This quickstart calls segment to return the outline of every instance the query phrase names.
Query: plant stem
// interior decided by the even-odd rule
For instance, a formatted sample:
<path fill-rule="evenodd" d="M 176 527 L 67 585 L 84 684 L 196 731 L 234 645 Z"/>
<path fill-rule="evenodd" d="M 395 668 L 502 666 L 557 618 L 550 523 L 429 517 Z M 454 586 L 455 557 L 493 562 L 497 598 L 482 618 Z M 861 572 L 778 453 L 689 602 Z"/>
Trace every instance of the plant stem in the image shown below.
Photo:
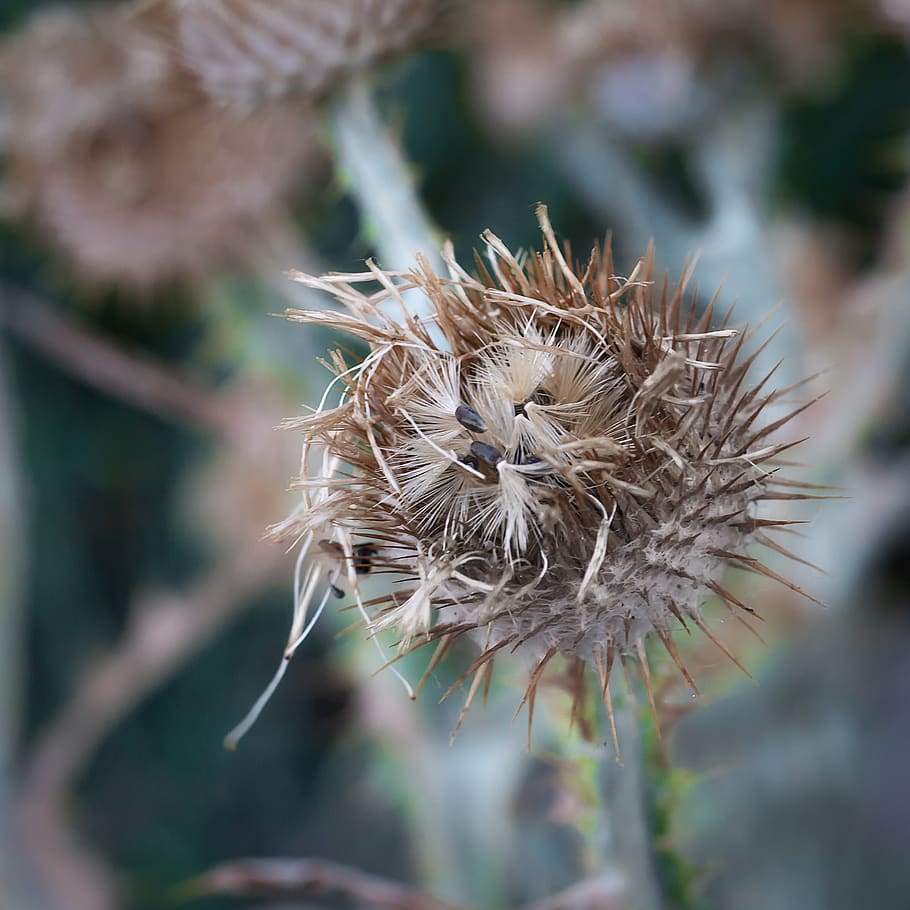
<path fill-rule="evenodd" d="M 238 859 L 215 867 L 196 880 L 188 883 L 183 890 L 190 896 L 219 894 L 240 895 L 248 894 L 289 895 L 299 894 L 310 895 L 334 894 L 350 897 L 356 904 L 382 910 L 454 910 L 453 906 L 408 886 L 389 879 L 365 873 L 357 869 L 321 859 L 308 858 L 274 859 Z"/>
<path fill-rule="evenodd" d="M 23 483 L 18 450 L 19 436 L 13 399 L 8 383 L 3 341 L 0 336 L 0 903 L 15 905 L 24 900 L 26 887 L 17 858 L 19 852 L 11 823 L 13 795 L 13 763 L 19 728 L 24 646 L 23 609 L 27 557 Z"/>
<path fill-rule="evenodd" d="M 664 905 L 658 880 L 650 821 L 649 823 L 642 738 L 635 703 L 631 698 L 614 698 L 614 716 L 624 764 L 619 766 L 610 747 L 604 748 L 598 762 L 597 775 L 603 822 L 603 852 L 608 863 L 616 867 L 624 881 L 623 894 L 625 910 L 660 910 Z"/>
<path fill-rule="evenodd" d="M 233 437 L 237 429 L 232 402 L 219 398 L 216 391 L 180 373 L 177 368 L 158 362 L 142 352 L 128 350 L 84 326 L 64 312 L 54 308 L 35 295 L 21 289 L 1 288 L 3 299 L 0 303 L 0 325 L 18 339 L 91 387 L 154 414 L 174 419 L 196 431 L 204 430 L 222 437 Z"/>
<path fill-rule="evenodd" d="M 353 81 L 343 90 L 328 113 L 334 139 L 337 163 L 346 180 L 360 210 L 362 222 L 375 243 L 381 266 L 387 270 L 406 270 L 416 265 L 418 253 L 424 255 L 437 274 L 447 274 L 439 253 L 439 240 L 421 202 L 411 173 L 397 142 L 384 125 L 375 105 L 368 85 L 362 81 Z M 429 303 L 423 295 L 412 292 L 406 297 L 412 316 L 424 316 L 432 312 Z"/>

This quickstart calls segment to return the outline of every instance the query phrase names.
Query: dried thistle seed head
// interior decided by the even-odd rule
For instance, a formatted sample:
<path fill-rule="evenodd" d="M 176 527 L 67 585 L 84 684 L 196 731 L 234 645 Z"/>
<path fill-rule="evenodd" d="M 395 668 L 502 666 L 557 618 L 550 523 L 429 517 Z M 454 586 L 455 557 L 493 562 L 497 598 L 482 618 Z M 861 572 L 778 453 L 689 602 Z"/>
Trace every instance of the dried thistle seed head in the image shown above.
<path fill-rule="evenodd" d="M 195 75 L 212 98 L 250 107 L 266 99 L 294 95 L 316 99 L 336 87 L 339 81 L 384 60 L 422 45 L 432 36 L 445 3 L 438 0 L 274 0 L 268 3 L 252 0 L 160 0 L 155 6 L 164 26 L 174 32 L 182 62 Z"/>
<path fill-rule="evenodd" d="M 746 551 L 753 542 L 780 548 L 767 533 L 778 524 L 756 514 L 763 500 L 802 497 L 802 492 L 768 468 L 789 444 L 773 437 L 792 415 L 763 424 L 763 414 L 785 393 L 749 383 L 743 336 L 728 325 L 730 314 L 712 329 L 713 303 L 700 317 L 682 302 L 684 289 L 654 282 L 651 253 L 639 261 L 629 278 L 615 276 L 609 248 L 595 247 L 584 265 L 572 265 L 540 207 L 544 251 L 516 257 L 493 234 L 485 234 L 489 264 L 472 277 L 446 252 L 449 276 L 439 277 L 425 263 L 407 275 L 295 276 L 300 282 L 331 292 L 351 313 L 290 311 L 294 321 L 335 326 L 369 343 L 370 353 L 358 364 L 331 356 L 342 403 L 294 422 L 304 433 L 303 506 L 285 528 L 306 542 L 332 539 L 347 557 L 347 577 L 357 593 L 353 556 L 364 541 L 376 548 L 373 563 L 399 578 L 391 593 L 366 618 L 371 632 L 396 629 L 403 649 L 436 640 L 443 650 L 467 633 L 482 647 L 469 700 L 504 648 L 525 653 L 533 665 L 527 696 L 534 693 L 544 667 L 556 655 L 595 669 L 608 696 L 607 684 L 615 656 L 638 657 L 649 686 L 644 640 L 658 637 L 690 683 L 670 636 L 693 624 L 714 638 L 701 613 L 702 600 L 713 592 L 737 615 L 753 612 L 722 587 L 723 573 L 730 564 L 783 580 Z M 444 343 L 414 318 L 394 319 L 383 305 L 411 286 L 429 296 Z M 381 291 L 358 287 L 379 278 Z"/>

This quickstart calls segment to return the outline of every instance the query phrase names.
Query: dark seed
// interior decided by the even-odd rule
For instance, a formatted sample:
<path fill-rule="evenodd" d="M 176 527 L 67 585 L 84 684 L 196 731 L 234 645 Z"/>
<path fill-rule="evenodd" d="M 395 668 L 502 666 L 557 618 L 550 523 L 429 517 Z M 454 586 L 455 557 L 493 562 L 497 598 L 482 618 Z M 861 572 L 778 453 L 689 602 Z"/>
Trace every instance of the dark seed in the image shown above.
<path fill-rule="evenodd" d="M 333 584 L 330 585 L 333 595 L 337 598 L 344 598 L 345 594 L 344 590 L 337 586 Z"/>
<path fill-rule="evenodd" d="M 495 468 L 503 457 L 499 451 L 494 447 L 485 443 L 476 441 L 471 444 L 470 451 L 473 456 L 489 468 Z"/>
<path fill-rule="evenodd" d="M 474 456 L 470 454 L 466 454 L 459 458 L 459 462 L 470 468 L 475 469 L 478 467 L 478 461 Z"/>
<path fill-rule="evenodd" d="M 540 457 L 533 454 L 528 454 L 520 456 L 516 463 L 520 465 L 528 465 L 540 463 L 542 460 Z"/>
<path fill-rule="evenodd" d="M 354 547 L 353 566 L 357 575 L 364 575 L 369 574 L 373 567 L 372 561 L 377 554 L 377 547 L 372 543 L 363 543 Z"/>
<path fill-rule="evenodd" d="M 459 423 L 470 431 L 477 433 L 485 433 L 488 428 L 481 416 L 473 409 L 465 405 L 460 405 L 455 412 L 455 416 Z"/>

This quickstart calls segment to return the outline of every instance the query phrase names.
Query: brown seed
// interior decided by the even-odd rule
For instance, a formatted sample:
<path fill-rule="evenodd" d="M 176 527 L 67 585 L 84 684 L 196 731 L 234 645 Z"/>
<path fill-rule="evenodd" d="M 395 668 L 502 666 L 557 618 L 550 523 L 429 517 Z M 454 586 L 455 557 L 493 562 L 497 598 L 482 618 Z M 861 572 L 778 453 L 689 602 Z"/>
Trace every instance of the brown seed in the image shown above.
<path fill-rule="evenodd" d="M 460 405 L 455 412 L 455 416 L 459 423 L 467 429 L 476 433 L 483 433 L 487 432 L 487 426 L 481 416 L 473 409 L 465 405 Z"/>
<path fill-rule="evenodd" d="M 503 457 L 499 451 L 494 447 L 486 443 L 474 441 L 469 448 L 471 453 L 480 463 L 494 470 Z"/>

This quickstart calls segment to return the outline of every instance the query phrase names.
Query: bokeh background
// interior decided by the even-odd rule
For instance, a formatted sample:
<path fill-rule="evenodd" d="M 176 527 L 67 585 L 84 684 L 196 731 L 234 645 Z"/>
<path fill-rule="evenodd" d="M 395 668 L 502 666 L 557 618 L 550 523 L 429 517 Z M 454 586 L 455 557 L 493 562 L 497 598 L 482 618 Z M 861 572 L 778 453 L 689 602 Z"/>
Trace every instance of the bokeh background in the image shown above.
<path fill-rule="evenodd" d="M 706 299 L 721 284 L 743 321 L 785 323 L 766 354 L 785 383 L 823 369 L 830 394 L 800 420 L 814 481 L 842 487 L 850 498 L 808 503 L 799 514 L 811 522 L 794 548 L 830 574 L 786 569 L 828 604 L 826 609 L 746 578 L 735 581 L 765 617 L 762 645 L 729 622 L 718 627 L 760 683 L 754 687 L 702 642 L 690 644 L 690 668 L 705 690 L 697 703 L 667 674 L 661 744 L 643 715 L 643 767 L 597 768 L 578 733 L 567 735 L 558 692 L 526 749 L 525 721 L 511 722 L 521 669 L 497 679 L 487 711 L 474 711 L 450 747 L 462 695 L 437 705 L 468 654 L 440 667 L 415 706 L 358 633 L 338 637 L 351 614 L 326 617 L 305 644 L 259 723 L 234 754 L 221 743 L 273 674 L 287 636 L 293 557 L 262 535 L 293 508 L 297 439 L 274 426 L 317 401 L 327 375 L 317 358 L 336 338 L 276 318 L 286 307 L 326 304 L 285 279 L 285 269 L 356 271 L 385 249 L 340 152 L 331 109 L 350 74 L 342 66 L 319 85 L 211 101 L 192 58 L 171 71 L 110 6 L 5 1 L 0 10 L 0 809 L 0 907 L 58 910 L 341 906 L 434 907 L 427 894 L 464 906 L 849 910 L 910 906 L 910 614 L 910 346 L 908 144 L 910 137 L 910 6 L 900 0 L 647 0 L 490 0 L 458 6 L 426 36 L 410 26 L 427 11 L 405 4 L 376 66 L 358 70 L 433 222 L 466 262 L 487 227 L 513 247 L 539 246 L 533 207 L 545 200 L 557 232 L 580 252 L 610 231 L 620 269 L 629 269 L 653 238 L 659 264 L 675 278 L 698 253 L 695 281 Z M 246 866 L 201 879 L 210 868 L 245 857 L 317 859 L 305 894 L 240 895 L 252 875 Z M 644 858 L 616 803 L 591 798 L 591 780 L 605 773 L 611 786 L 639 794 L 649 831 Z M 644 862 L 658 898 L 629 894 L 623 875 Z M 357 28 L 378 36 L 375 4 L 356 7 Z M 363 873 L 421 889 L 387 895 Z M 403 671 L 418 676 L 427 657 L 418 655 Z M 305 22 L 307 4 L 282 4 Z"/>

